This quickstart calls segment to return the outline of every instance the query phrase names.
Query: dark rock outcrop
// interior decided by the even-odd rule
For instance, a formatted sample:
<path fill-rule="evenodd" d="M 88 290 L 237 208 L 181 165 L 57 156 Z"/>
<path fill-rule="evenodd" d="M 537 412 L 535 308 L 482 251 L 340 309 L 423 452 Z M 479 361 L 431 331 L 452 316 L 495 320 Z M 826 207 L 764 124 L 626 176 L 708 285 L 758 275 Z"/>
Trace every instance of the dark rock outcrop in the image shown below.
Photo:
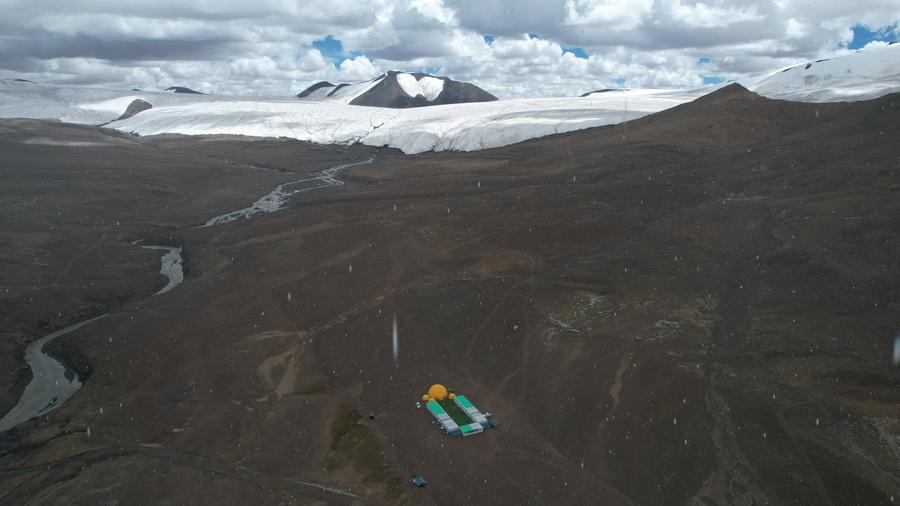
<path fill-rule="evenodd" d="M 603 93 L 616 92 L 627 91 L 627 88 L 603 88 L 605 89 L 600 89 L 584 93 L 579 97 L 585 97 L 589 96 L 593 94 Z"/>
<path fill-rule="evenodd" d="M 446 104 L 495 101 L 497 97 L 470 83 L 460 82 L 444 77 L 432 76 L 422 73 L 411 73 L 417 80 L 426 77 L 434 77 L 444 82 L 442 91 L 434 100 L 430 101 L 420 94 L 414 97 L 409 96 L 398 83 L 396 75 L 400 72 L 390 71 L 380 82 L 365 93 L 354 99 L 350 104 L 355 105 L 397 108 L 407 108 Z"/>
<path fill-rule="evenodd" d="M 308 96 L 315 91 L 324 87 L 332 87 L 336 86 L 327 81 L 321 81 L 312 85 L 298 94 L 297 95 L 298 98 L 303 98 Z"/>
<path fill-rule="evenodd" d="M 121 116 L 116 119 L 116 121 L 126 119 L 132 117 L 137 114 L 144 111 L 152 108 L 151 104 L 141 99 L 134 99 L 129 105 Z"/>
<path fill-rule="evenodd" d="M 172 86 L 164 90 L 176 93 L 199 94 L 206 94 L 189 88 L 181 86 Z"/>

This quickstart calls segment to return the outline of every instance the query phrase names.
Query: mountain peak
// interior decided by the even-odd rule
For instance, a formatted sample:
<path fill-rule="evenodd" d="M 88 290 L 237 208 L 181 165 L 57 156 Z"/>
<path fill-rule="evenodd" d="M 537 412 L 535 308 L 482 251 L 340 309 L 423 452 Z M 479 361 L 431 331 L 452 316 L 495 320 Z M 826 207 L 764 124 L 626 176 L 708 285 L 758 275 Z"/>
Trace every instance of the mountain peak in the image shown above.
<path fill-rule="evenodd" d="M 407 108 L 446 104 L 493 101 L 496 97 L 471 83 L 459 82 L 447 77 L 418 72 L 407 72 L 392 70 L 368 81 L 353 84 L 343 83 L 335 85 L 323 80 L 314 84 L 297 95 L 301 99 L 315 101 L 333 101 L 356 105 L 395 108 Z"/>
<path fill-rule="evenodd" d="M 759 95 L 752 92 L 737 82 L 733 82 L 700 97 L 696 101 L 697 103 L 716 102 L 726 100 L 746 99 L 753 100 L 760 99 Z"/>

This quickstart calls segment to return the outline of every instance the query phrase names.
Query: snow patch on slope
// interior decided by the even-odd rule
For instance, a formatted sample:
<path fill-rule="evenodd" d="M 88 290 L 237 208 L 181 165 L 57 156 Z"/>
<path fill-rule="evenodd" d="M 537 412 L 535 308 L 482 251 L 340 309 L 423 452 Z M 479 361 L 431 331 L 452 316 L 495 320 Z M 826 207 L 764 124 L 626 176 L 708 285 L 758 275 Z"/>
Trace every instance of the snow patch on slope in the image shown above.
<path fill-rule="evenodd" d="M 405 73 L 397 73 L 396 78 L 398 83 L 405 93 L 411 97 L 415 97 L 421 95 L 430 102 L 435 100 L 443 90 L 444 82 L 443 80 L 429 76 L 424 76 L 417 80 L 415 76 Z"/>
<path fill-rule="evenodd" d="M 324 86 L 319 88 L 318 88 L 304 97 L 298 97 L 304 100 L 322 100 L 326 98 L 328 94 L 332 92 L 337 86 Z"/>
<path fill-rule="evenodd" d="M 310 95 L 300 98 L 300 100 L 313 101 L 320 101 L 327 100 L 347 104 L 359 96 L 365 93 L 383 80 L 385 76 L 383 75 L 364 82 L 341 86 L 323 87 L 314 91 Z"/>

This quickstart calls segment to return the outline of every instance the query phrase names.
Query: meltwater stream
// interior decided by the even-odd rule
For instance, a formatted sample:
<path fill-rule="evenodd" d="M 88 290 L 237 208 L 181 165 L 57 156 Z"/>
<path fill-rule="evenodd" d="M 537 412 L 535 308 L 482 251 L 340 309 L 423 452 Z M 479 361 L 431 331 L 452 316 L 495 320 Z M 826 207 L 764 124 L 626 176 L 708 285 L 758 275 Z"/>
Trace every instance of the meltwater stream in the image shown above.
<path fill-rule="evenodd" d="M 81 383 L 76 374 L 71 373 L 67 376 L 66 366 L 45 352 L 44 348 L 51 342 L 108 315 L 109 313 L 82 321 L 51 333 L 29 344 L 25 351 L 25 360 L 32 373 L 32 378 L 14 407 L 0 419 L 0 432 L 6 431 L 27 420 L 47 413 L 57 408 L 81 387 Z M 161 273 L 167 277 L 168 284 L 154 295 L 165 293 L 181 283 L 183 279 L 181 249 L 165 246 L 148 245 L 140 247 L 148 249 L 158 249 L 167 251 L 161 258 Z"/>
<path fill-rule="evenodd" d="M 30 344 L 25 350 L 25 360 L 31 370 L 33 377 L 23 392 L 18 402 L 0 421 L 0 432 L 5 431 L 33 417 L 44 414 L 59 406 L 80 388 L 81 384 L 77 376 L 73 374 L 70 380 L 66 375 L 66 368 L 57 360 L 43 351 L 44 347 L 53 340 L 70 333 L 96 320 L 109 315 L 105 314 L 101 316 L 86 320 L 53 332 Z"/>
<path fill-rule="evenodd" d="M 375 158 L 371 158 L 365 161 L 339 165 L 319 172 L 316 176 L 285 183 L 279 185 L 269 193 L 260 198 L 248 207 L 211 218 L 202 227 L 207 227 L 225 224 L 243 218 L 249 218 L 255 214 L 266 213 L 271 213 L 283 208 L 291 196 L 299 193 L 327 187 L 344 185 L 344 183 L 336 177 L 337 173 L 349 167 L 371 163 Z"/>
<path fill-rule="evenodd" d="M 145 249 L 162 250 L 167 251 L 161 258 L 161 262 L 160 273 L 167 277 L 168 283 L 153 295 L 161 295 L 181 284 L 184 278 L 182 264 L 181 247 L 175 248 L 176 247 L 153 245 L 140 246 Z"/>
<path fill-rule="evenodd" d="M 32 373 L 32 379 L 26 387 L 16 405 L 0 419 L 0 432 L 4 432 L 27 420 L 47 413 L 57 408 L 81 387 L 81 383 L 75 374 L 67 377 L 65 365 L 44 352 L 44 348 L 51 342 L 108 315 L 103 315 L 82 321 L 51 333 L 28 345 L 25 352 L 25 360 Z M 248 218 L 256 214 L 275 212 L 286 205 L 290 197 L 298 193 L 321 188 L 343 185 L 343 181 L 337 179 L 337 173 L 348 167 L 371 163 L 374 159 L 335 166 L 320 172 L 316 176 L 282 184 L 246 208 L 217 216 L 207 221 L 204 227 L 226 224 L 241 218 Z M 181 248 L 161 245 L 142 245 L 141 248 L 166 251 L 161 258 L 160 272 L 168 279 L 167 284 L 153 295 L 163 295 L 178 286 L 183 280 Z M 134 241 L 132 245 L 139 245 L 140 241 Z"/>

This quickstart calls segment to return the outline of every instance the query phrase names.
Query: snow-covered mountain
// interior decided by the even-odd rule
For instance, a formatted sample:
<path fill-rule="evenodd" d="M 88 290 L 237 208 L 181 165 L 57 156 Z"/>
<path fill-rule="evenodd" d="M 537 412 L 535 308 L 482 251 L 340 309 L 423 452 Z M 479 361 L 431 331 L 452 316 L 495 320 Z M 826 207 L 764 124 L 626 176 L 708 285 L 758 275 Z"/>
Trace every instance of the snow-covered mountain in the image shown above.
<path fill-rule="evenodd" d="M 892 43 L 885 46 L 873 47 L 832 58 L 806 62 L 758 76 L 736 81 L 749 90 L 768 98 L 809 102 L 830 102 L 868 100 L 890 93 L 900 91 L 900 44 Z M 605 88 L 585 93 L 581 97 L 595 96 L 602 93 L 620 92 L 625 90 Z M 727 86 L 729 81 L 711 89 Z"/>
<path fill-rule="evenodd" d="M 208 95 L 98 88 L 49 85 L 10 79 L 0 79 L 0 118 L 25 118 L 58 120 L 64 122 L 99 125 L 113 121 L 123 115 L 130 104 L 139 98 L 155 107 L 167 106 L 204 101 L 222 100 Z"/>
<path fill-rule="evenodd" d="M 331 101 L 355 105 L 396 108 L 406 108 L 448 104 L 497 101 L 495 96 L 470 83 L 459 82 L 449 78 L 421 73 L 408 73 L 392 71 L 372 79 L 361 83 L 335 85 L 325 81 L 317 82 L 296 96 L 301 99 L 311 101 Z"/>
<path fill-rule="evenodd" d="M 771 73 L 758 78 L 737 81 L 750 90 L 769 98 L 813 102 L 827 102 L 867 100 L 900 90 L 900 44 L 893 43 L 886 46 L 869 48 L 834 58 L 808 62 Z"/>
<path fill-rule="evenodd" d="M 172 86 L 165 89 L 165 91 L 174 93 L 197 94 L 205 94 L 187 87 L 181 86 Z"/>
<path fill-rule="evenodd" d="M 299 93 L 296 97 L 308 101 L 314 101 L 318 102 L 323 101 L 348 104 L 356 98 L 370 90 L 384 79 L 386 75 L 381 75 L 367 81 L 352 84 L 344 83 L 336 85 L 323 81 L 316 83 Z"/>
<path fill-rule="evenodd" d="M 106 126 L 143 135 L 169 133 L 192 134 L 228 134 L 292 138 L 320 143 L 360 143 L 398 148 L 407 153 L 448 150 L 468 151 L 507 145 L 541 136 L 616 123 L 644 116 L 695 99 L 718 88 L 714 86 L 690 90 L 654 90 L 626 89 L 590 94 L 582 98 L 523 99 L 440 105 L 399 109 L 383 107 L 357 107 L 354 103 L 363 97 L 381 100 L 385 96 L 373 91 L 387 79 L 387 74 L 366 82 L 343 86 L 321 83 L 309 88 L 301 98 L 253 99 L 192 94 L 54 86 L 11 80 L 0 80 L 0 117 L 23 117 L 91 124 L 110 123 Z M 900 43 L 890 46 L 872 48 L 823 61 L 804 64 L 739 82 L 749 89 L 770 98 L 805 101 L 862 100 L 900 91 Z M 439 84 L 420 75 L 396 73 L 393 78 L 406 100 L 438 102 L 451 86 L 446 79 Z M 136 100 L 143 100 L 130 109 L 134 116 L 119 119 Z"/>

